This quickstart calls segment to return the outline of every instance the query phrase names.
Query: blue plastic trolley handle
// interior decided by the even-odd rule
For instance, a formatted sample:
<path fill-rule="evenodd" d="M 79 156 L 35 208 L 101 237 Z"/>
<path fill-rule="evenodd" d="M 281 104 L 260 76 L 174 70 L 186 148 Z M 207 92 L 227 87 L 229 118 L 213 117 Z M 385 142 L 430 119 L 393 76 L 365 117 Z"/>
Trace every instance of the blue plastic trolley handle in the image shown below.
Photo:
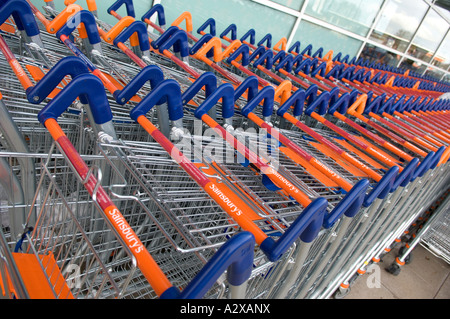
<path fill-rule="evenodd" d="M 230 119 L 234 114 L 234 90 L 233 86 L 229 83 L 224 83 L 217 88 L 209 97 L 205 99 L 203 103 L 195 110 L 194 115 L 199 119 L 201 119 L 203 115 L 207 114 L 218 102 L 222 98 L 222 115 L 224 119 Z"/>
<path fill-rule="evenodd" d="M 103 124 L 112 120 L 112 114 L 108 100 L 105 91 L 105 89 L 100 79 L 94 75 L 90 74 L 83 74 L 76 77 L 66 86 L 39 112 L 38 117 L 39 121 L 43 124 L 50 118 L 57 119 L 78 97 L 83 104 L 88 104 L 90 107 L 96 124 Z"/>
<path fill-rule="evenodd" d="M 79 75 L 84 74 L 90 74 L 89 70 L 84 62 L 80 58 L 72 56 L 62 58 L 57 64 L 55 64 L 52 68 L 35 86 L 27 89 L 27 98 L 30 103 L 36 104 L 40 103 L 47 98 L 50 94 L 60 83 L 67 75 L 70 75 L 72 79 Z"/>
<path fill-rule="evenodd" d="M 181 89 L 179 85 L 175 80 L 171 79 L 166 79 L 160 83 L 143 99 L 136 105 L 130 113 L 130 117 L 135 121 L 142 115 L 144 116 L 156 105 L 163 99 L 167 100 L 170 121 L 176 121 L 183 118 L 183 107 L 181 97 Z"/>
<path fill-rule="evenodd" d="M 122 105 L 126 103 L 148 82 L 149 82 L 152 90 L 158 86 L 164 79 L 164 75 L 162 71 L 158 66 L 152 65 L 148 65 L 137 74 L 122 90 L 117 90 L 113 95 L 117 102 Z M 158 105 L 164 103 L 165 99 L 164 98 L 157 103 Z"/>
<path fill-rule="evenodd" d="M 166 24 L 165 14 L 163 6 L 160 4 L 156 4 L 152 6 L 150 10 L 145 13 L 141 18 L 141 19 L 144 23 L 147 18 L 149 21 L 156 12 L 158 18 L 158 22 L 161 27 L 165 26 Z"/>
<path fill-rule="evenodd" d="M 150 43 L 147 29 L 146 24 L 141 21 L 135 21 L 126 28 L 115 38 L 113 42 L 116 47 L 120 43 L 125 43 L 135 32 L 138 36 L 140 49 L 142 51 L 150 51 Z"/>
<path fill-rule="evenodd" d="M 41 34 L 33 13 L 30 6 L 26 1 L 22 0 L 12 0 L 6 1 L 2 0 L 4 1 L 0 1 L 0 25 L 7 21 L 10 16 L 12 15 L 17 26 L 19 30 L 25 30 L 26 34 L 31 37 Z"/>
<path fill-rule="evenodd" d="M 239 286 L 245 283 L 251 275 L 254 259 L 254 252 L 255 240 L 252 234 L 244 231 L 235 235 L 222 245 L 219 249 L 181 293 L 177 288 L 172 287 L 165 291 L 160 297 L 160 299 L 199 299 L 204 297 L 224 271 L 227 270 L 227 279 L 230 284 L 234 286 Z"/>
<path fill-rule="evenodd" d="M 197 30 L 198 35 L 199 34 L 202 34 L 202 31 L 205 32 L 205 30 L 209 27 L 210 32 L 205 34 L 209 34 L 213 36 L 216 36 L 216 24 L 214 19 L 212 18 L 210 18 L 204 22 Z"/>
<path fill-rule="evenodd" d="M 86 10 L 83 10 L 78 12 L 55 34 L 59 39 L 63 35 L 68 36 L 73 33 L 73 31 L 77 28 L 79 24 L 83 24 L 86 30 L 88 37 L 90 43 L 94 45 L 100 43 L 101 39 L 98 30 L 98 28 L 95 17 L 91 12 Z"/>
<path fill-rule="evenodd" d="M 125 5 L 127 13 L 127 15 L 135 18 L 135 12 L 133 4 L 133 0 L 118 0 L 110 6 L 107 10 L 107 11 L 110 15 L 112 10 L 113 11 L 117 12 L 123 4 L 124 5 Z"/>

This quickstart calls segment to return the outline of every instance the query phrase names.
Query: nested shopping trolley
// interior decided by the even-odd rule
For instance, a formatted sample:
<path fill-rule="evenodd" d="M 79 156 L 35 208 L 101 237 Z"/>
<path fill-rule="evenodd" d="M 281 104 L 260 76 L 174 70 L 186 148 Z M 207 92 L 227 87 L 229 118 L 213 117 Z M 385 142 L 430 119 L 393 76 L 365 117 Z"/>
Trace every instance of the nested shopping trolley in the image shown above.
<path fill-rule="evenodd" d="M 258 83 L 265 87 L 273 79 L 280 79 L 259 56 L 256 68 L 267 76 L 264 81 L 248 68 L 238 75 L 205 58 L 209 51 L 218 47 L 218 40 L 208 36 L 197 42 L 191 34 L 172 28 L 159 30 L 162 36 L 151 41 L 153 49 L 150 55 L 142 44 L 148 35 L 135 42 L 131 52 L 126 49 L 124 42 L 141 27 L 128 17 L 122 20 L 115 12 L 118 7 L 110 7 L 110 13 L 116 15 L 121 22 L 111 28 L 97 20 L 104 30 L 90 28 L 91 36 L 97 32 L 111 43 L 113 31 L 120 30 L 114 43 L 125 55 L 115 54 L 112 46 L 108 46 L 107 54 L 99 56 L 95 50 L 87 50 L 87 57 L 79 52 L 68 36 L 76 27 L 60 25 L 67 35 L 57 37 L 88 66 L 89 71 L 100 77 L 111 95 L 122 104 L 133 97 L 128 109 L 109 107 L 115 116 L 112 123 L 96 123 L 95 109 L 86 103 L 84 109 L 89 115 L 89 122 L 95 130 L 84 132 L 84 145 L 94 146 L 100 153 L 82 155 L 94 164 L 91 174 L 97 177 L 129 222 L 139 230 L 137 234 L 146 243 L 152 243 L 152 255 L 166 267 L 163 259 L 170 256 L 193 264 L 199 260 L 187 256 L 200 256 L 199 269 L 206 263 L 209 251 L 213 252 L 241 228 L 251 231 L 263 250 L 256 250 L 249 289 L 238 289 L 238 295 L 258 298 L 294 296 L 303 297 L 306 291 L 312 298 L 324 288 L 334 290 L 343 278 L 337 271 L 348 271 L 337 258 L 345 255 L 364 260 L 365 247 L 382 247 L 389 244 L 388 239 L 378 243 L 373 233 L 379 229 L 391 239 L 412 218 L 400 210 L 388 216 L 387 212 L 396 205 L 407 207 L 425 203 L 444 186 L 444 165 L 437 166 L 444 149 L 432 149 L 437 153 L 422 153 L 419 160 L 410 155 L 402 157 L 408 164 L 392 165 L 396 158 L 392 156 L 382 165 L 372 158 L 375 148 L 364 149 L 367 154 L 354 150 L 339 158 L 324 152 L 324 146 L 344 154 L 336 145 L 350 147 L 327 126 L 310 128 L 313 123 L 308 117 L 322 120 L 320 112 L 332 105 L 322 82 L 307 78 L 321 88 L 313 96 L 305 117 L 296 116 L 295 126 L 303 132 L 287 127 L 280 130 L 258 119 L 258 114 L 266 120 L 269 111 L 278 111 L 275 126 L 286 124 L 291 110 L 303 104 L 303 91 L 284 82 L 286 90 L 280 100 L 269 87 L 263 90 L 248 88 L 247 84 Z M 158 79 L 142 92 L 141 99 L 134 96 L 136 87 L 124 96 L 117 92 L 117 82 L 124 84 L 149 81 L 142 74 L 150 75 Z M 118 281 L 127 296 L 145 295 L 144 285 L 135 283 L 134 276 L 125 265 L 128 280 Z M 75 200 L 74 210 L 82 207 L 78 189 L 69 183 L 55 183 L 50 183 Z M 344 156 L 355 164 L 365 163 L 364 173 L 370 173 L 371 184 L 369 189 L 364 176 L 344 165 Z M 77 296 L 106 296 L 108 292 L 96 287 L 87 289 L 88 293 L 76 292 Z M 240 48 L 238 41 L 224 54 L 218 53 L 212 56 L 218 62 Z M 186 59 L 186 38 L 199 44 L 189 52 L 197 61 Z M 366 215 L 380 221 L 361 231 L 355 227 L 368 222 Z M 244 217 L 235 216 L 232 208 L 235 203 L 245 211 Z M 53 50 L 68 53 L 49 37 L 42 45 L 52 42 Z M 142 220 L 154 222 L 154 233 L 144 226 L 138 226 Z M 326 163 L 328 167 L 308 165 L 304 158 Z M 48 27 L 51 23 L 32 8 L 41 23 Z M 152 110 L 166 98 L 167 109 L 158 107 L 157 117 Z M 207 127 L 212 134 L 206 137 L 194 134 L 199 127 L 202 134 Z M 306 228 L 315 229 L 309 237 L 305 231 L 296 242 L 299 231 Z M 175 129 L 163 130 L 169 122 L 162 122 L 164 117 L 176 125 Z M 209 296 L 218 296 L 227 289 L 212 289 Z M 260 135 L 248 129 L 249 122 L 259 127 Z M 126 252 L 110 255 L 111 261 L 118 261 Z M 91 38 L 82 35 L 84 47 L 89 48 Z M 205 63 L 215 71 L 215 75 L 203 72 Z M 355 108 L 353 100 L 346 96 L 341 101 Z M 185 271 L 185 276 L 193 276 L 196 272 L 193 266 Z M 261 55 L 270 56 L 269 51 L 251 47 Z M 128 66 L 124 56 L 130 58 L 139 68 Z M 174 274 L 172 278 L 182 288 L 184 281 Z M 69 276 L 69 285 L 79 282 L 79 277 Z M 43 166 L 46 170 L 58 156 L 52 152 L 52 160 Z M 149 58 L 157 62 L 158 68 L 148 67 Z M 264 160 L 277 152 L 277 162 Z M 183 46 L 184 53 L 175 49 L 175 55 L 169 51 L 177 46 Z M 79 16 L 93 21 L 90 15 L 80 11 Z M 350 126 L 342 126 L 339 132 L 346 134 Z M 180 143 L 170 141 L 167 137 L 178 137 Z M 88 237 L 98 239 L 98 233 L 91 235 L 88 229 Z M 210 85 L 206 92 L 199 92 L 204 85 Z M 234 85 L 216 85 L 226 80 Z M 388 150 L 405 155 L 389 145 Z M 350 94 L 348 87 L 341 84 L 340 88 Z M 31 96 L 43 89 L 46 80 Z M 95 226 L 101 229 L 104 221 L 100 220 Z M 362 207 L 366 214 L 355 215 Z M 77 87 L 77 79 L 67 92 Z M 145 53 L 139 56 L 138 44 Z M 340 175 L 323 176 L 334 171 Z M 299 84 L 299 78 L 287 77 Z M 90 196 L 97 200 L 97 190 Z M 131 109 L 132 121 L 126 116 Z M 275 246 L 277 251 L 275 259 L 272 250 Z M 265 151 L 255 155 L 254 149 Z M 338 240 L 334 241 L 334 232 L 338 233 Z M 432 183 L 438 176 L 441 183 Z M 33 56 L 36 63 L 41 54 Z M 89 7 L 95 17 L 96 9 Z M 332 214 L 325 213 L 325 205 Z M 90 60 L 100 63 L 96 67 Z M 232 161 L 219 162 L 219 158 Z M 341 192 L 339 186 L 350 193 Z M 90 283 L 103 281 L 97 278 Z M 280 142 L 284 144 L 280 154 Z M 292 92 L 293 98 L 286 102 Z M 264 101 L 264 107 L 257 106 Z"/>

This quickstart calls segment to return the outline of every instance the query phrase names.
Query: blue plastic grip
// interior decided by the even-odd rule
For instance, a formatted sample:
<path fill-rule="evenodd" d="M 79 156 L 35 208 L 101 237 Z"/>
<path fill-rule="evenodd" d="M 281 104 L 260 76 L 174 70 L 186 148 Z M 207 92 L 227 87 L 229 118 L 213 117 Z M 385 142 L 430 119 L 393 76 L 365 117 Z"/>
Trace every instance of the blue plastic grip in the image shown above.
<path fill-rule="evenodd" d="M 318 74 L 323 77 L 324 75 L 325 77 L 326 70 L 326 66 L 327 68 L 326 62 L 322 62 L 322 63 L 317 66 L 317 65 L 312 68 L 311 75 L 312 76 L 314 77 L 315 76 Z"/>
<path fill-rule="evenodd" d="M 164 26 L 166 24 L 164 8 L 163 7 L 161 4 L 155 4 L 141 17 L 141 21 L 145 22 L 145 18 L 146 19 L 150 20 L 155 13 L 156 13 L 158 18 L 158 22 L 160 26 Z"/>
<path fill-rule="evenodd" d="M 113 95 L 117 102 L 117 103 L 122 105 L 128 102 L 144 85 L 149 80 L 152 89 L 153 89 L 164 80 L 164 75 L 161 69 L 157 66 L 153 65 L 149 65 L 144 68 L 121 90 L 116 91 Z M 165 102 L 165 98 L 164 98 L 156 104 L 161 104 Z"/>
<path fill-rule="evenodd" d="M 135 18 L 135 12 L 133 4 L 133 0 L 118 0 L 110 6 L 107 10 L 107 11 L 110 15 L 111 11 L 113 11 L 117 12 L 122 5 L 125 4 L 127 13 L 127 15 Z"/>
<path fill-rule="evenodd" d="M 190 55 L 194 55 L 196 52 L 202 48 L 204 44 L 211 40 L 213 37 L 213 35 L 209 34 L 205 34 L 191 47 L 189 53 Z M 212 48 L 207 52 L 206 56 L 211 59 L 214 55 L 214 48 Z"/>
<path fill-rule="evenodd" d="M 224 83 L 215 90 L 209 97 L 205 99 L 203 103 L 195 110 L 194 114 L 199 120 L 205 114 L 207 114 L 211 108 L 217 104 L 220 99 L 222 99 L 222 115 L 224 119 L 231 118 L 234 114 L 234 90 L 233 86 L 229 83 Z"/>
<path fill-rule="evenodd" d="M 208 98 L 217 88 L 217 77 L 211 72 L 205 72 L 187 89 L 182 93 L 182 104 L 185 105 L 191 101 L 198 93 L 204 86 L 205 90 L 205 98 Z"/>
<path fill-rule="evenodd" d="M 322 58 L 323 50 L 323 48 L 321 47 L 311 56 L 314 58 L 318 56 L 320 58 Z"/>
<path fill-rule="evenodd" d="M 399 166 L 392 166 L 386 173 L 382 178 L 375 186 L 372 190 L 366 197 L 363 204 L 364 207 L 369 207 L 373 202 L 376 198 L 383 199 L 389 194 L 395 180 L 399 172 Z"/>
<path fill-rule="evenodd" d="M 271 48 L 272 44 L 272 35 L 269 33 L 267 34 L 258 42 L 257 46 L 262 46 L 266 41 L 266 47 Z"/>
<path fill-rule="evenodd" d="M 201 32 L 206 30 L 205 29 L 209 27 L 210 31 L 209 34 L 213 36 L 216 36 L 216 27 L 215 20 L 212 18 L 210 18 L 207 20 L 198 28 L 197 33 L 202 34 Z"/>
<path fill-rule="evenodd" d="M 423 160 L 418 167 L 414 172 L 411 180 L 415 180 L 418 177 L 422 177 L 428 170 L 431 166 L 433 162 L 434 157 L 436 153 L 434 152 L 430 152 Z"/>
<path fill-rule="evenodd" d="M 96 124 L 103 124 L 112 120 L 112 114 L 106 94 L 105 89 L 100 79 L 94 75 L 90 74 L 83 74 L 74 78 L 70 83 L 39 112 L 38 117 L 39 121 L 43 124 L 50 118 L 56 119 L 79 97 L 82 103 L 89 105 Z"/>
<path fill-rule="evenodd" d="M 410 161 L 406 167 L 399 173 L 393 184 L 390 192 L 394 192 L 399 186 L 404 187 L 409 183 L 412 177 L 414 172 L 417 168 L 419 163 L 419 159 L 418 158 L 414 158 L 414 159 Z"/>
<path fill-rule="evenodd" d="M 146 51 L 150 50 L 150 43 L 148 35 L 147 30 L 146 24 L 141 21 L 135 21 L 124 30 L 115 38 L 113 42 L 116 47 L 120 43 L 125 43 L 133 34 L 137 33 L 139 41 L 140 51 Z"/>
<path fill-rule="evenodd" d="M 280 51 L 277 52 L 279 53 L 276 53 L 272 60 L 273 62 L 273 64 L 279 64 L 282 60 L 286 58 L 286 56 L 288 56 L 284 50 L 280 50 Z"/>
<path fill-rule="evenodd" d="M 378 111 L 385 97 L 385 93 L 382 94 L 382 95 L 375 97 L 372 101 L 368 101 L 364 109 L 363 114 L 368 114 L 371 112 L 378 114 Z"/>
<path fill-rule="evenodd" d="M 27 98 L 29 102 L 34 104 L 38 104 L 45 100 L 49 95 L 60 83 L 67 75 L 70 75 L 72 79 L 81 74 L 86 74 L 90 73 L 86 65 L 80 58 L 72 56 L 62 58 L 57 64 L 55 64 L 49 72 L 33 87 L 27 89 Z"/>
<path fill-rule="evenodd" d="M 329 106 L 331 106 L 335 104 L 339 99 L 340 94 L 340 90 L 339 87 L 335 87 L 328 93 L 330 93 Z"/>
<path fill-rule="evenodd" d="M 291 54 L 284 56 L 275 67 L 275 70 L 278 71 L 281 69 L 283 69 L 290 73 L 292 71 L 294 58 Z M 298 57 L 297 55 L 296 59 Z"/>
<path fill-rule="evenodd" d="M 260 246 L 261 249 L 271 261 L 278 261 L 280 258 L 299 237 L 304 242 L 308 243 L 313 241 L 317 236 L 322 226 L 328 203 L 326 199 L 322 197 L 319 197 L 306 207 L 300 216 L 295 220 L 281 237 L 276 241 L 269 237 L 262 242 Z"/>
<path fill-rule="evenodd" d="M 264 67 L 269 70 L 272 69 L 273 65 L 273 58 L 274 56 L 272 51 L 270 50 L 266 50 L 264 53 L 259 56 L 257 60 L 253 62 L 253 66 L 256 67 L 265 63 Z M 252 60 L 251 56 L 250 59 Z"/>
<path fill-rule="evenodd" d="M 181 293 L 180 298 L 185 299 L 197 299 L 201 298 L 206 294 L 223 272 L 227 269 L 227 279 L 230 284 L 234 286 L 239 286 L 246 282 L 250 277 L 253 265 L 255 240 L 253 235 L 248 232 L 241 232 L 232 237 L 223 245 L 220 248 L 190 283 L 186 287 Z"/>
<path fill-rule="evenodd" d="M 10 0 L 0 6 L 0 25 L 7 21 L 12 14 L 16 24 L 20 30 L 25 30 L 26 34 L 31 37 L 41 34 L 30 5 L 26 1 L 20 0 Z"/>
<path fill-rule="evenodd" d="M 326 114 L 328 107 L 330 99 L 330 93 L 326 91 L 321 93 L 317 99 L 316 99 L 306 107 L 305 112 L 308 116 L 309 116 L 318 109 L 317 112 L 320 116 Z"/>
<path fill-rule="evenodd" d="M 229 38 L 233 41 L 237 39 L 237 28 L 235 24 L 231 24 L 220 34 L 220 38 L 223 38 L 228 35 L 227 34 L 231 32 L 231 38 Z"/>
<path fill-rule="evenodd" d="M 142 115 L 144 116 L 156 105 L 163 99 L 167 99 L 168 109 L 169 113 L 169 117 L 171 121 L 177 121 L 183 117 L 183 107 L 181 97 L 181 89 L 179 85 L 175 80 L 171 79 L 166 79 L 159 84 L 143 99 L 133 109 L 130 113 L 130 117 L 135 121 Z"/>
<path fill-rule="evenodd" d="M 259 84 L 258 80 L 256 76 L 249 76 L 235 89 L 234 98 L 235 102 L 236 101 L 247 91 L 247 101 L 251 101 L 258 93 L 259 88 Z"/>
<path fill-rule="evenodd" d="M 260 90 L 258 94 L 252 99 L 247 103 L 247 105 L 242 108 L 241 113 L 243 115 L 246 117 L 264 100 L 263 107 L 263 116 L 266 117 L 271 116 L 273 112 L 274 99 L 275 93 L 275 89 L 271 86 L 267 86 Z"/>
<path fill-rule="evenodd" d="M 369 182 L 367 179 L 363 179 L 356 183 L 352 188 L 346 195 L 334 208 L 330 213 L 325 215 L 323 226 L 326 230 L 330 228 L 344 215 L 350 218 L 352 218 L 359 212 L 362 205 L 366 196 L 366 192 L 369 186 Z"/>
<path fill-rule="evenodd" d="M 170 50 L 173 46 L 173 51 L 175 52 L 179 52 L 182 57 L 186 57 L 189 56 L 189 46 L 187 34 L 184 30 L 179 29 L 175 26 L 173 27 L 178 29 L 178 30 L 171 35 L 170 36 L 167 41 L 158 44 L 158 48 L 161 53 L 165 50 Z M 167 31 L 161 36 L 162 37 L 165 35 Z"/>
<path fill-rule="evenodd" d="M 227 279 L 230 284 L 234 286 L 240 286 L 248 280 L 251 274 L 253 264 L 255 240 L 251 233 L 244 231 L 235 235 L 222 245 L 219 249 L 181 293 L 174 287 L 167 289 L 160 297 L 160 299 L 201 299 L 209 290 L 227 268 Z"/>
<path fill-rule="evenodd" d="M 300 72 L 302 72 L 306 74 L 310 74 L 312 65 L 312 61 L 309 59 L 304 59 L 299 63 L 294 71 L 295 74 L 297 74 Z"/>
<path fill-rule="evenodd" d="M 430 166 L 430 169 L 434 169 L 437 166 L 441 159 L 442 154 L 444 153 L 446 149 L 445 146 L 441 146 L 436 153 Z"/>
<path fill-rule="evenodd" d="M 241 65 L 243 66 L 247 66 L 250 62 L 250 49 L 248 45 L 244 44 L 243 44 L 237 48 L 227 59 L 227 63 L 231 64 L 231 60 L 232 61 L 236 59 L 240 56 L 241 56 Z"/>
<path fill-rule="evenodd" d="M 277 115 L 281 117 L 293 106 L 294 106 L 293 114 L 294 116 L 298 116 L 302 115 L 306 96 L 305 92 L 303 89 L 299 89 L 293 94 L 279 107 L 277 111 Z"/>
<path fill-rule="evenodd" d="M 180 30 L 179 28 L 175 26 L 171 26 L 161 35 L 155 40 L 151 42 L 151 46 L 155 49 L 159 49 L 160 44 L 162 44 L 167 41 L 170 37 Z"/>
<path fill-rule="evenodd" d="M 240 40 L 242 42 L 246 41 L 247 38 L 250 37 L 250 41 L 247 41 L 251 44 L 254 45 L 255 43 L 255 35 L 256 33 L 254 29 L 249 29 Z"/>
<path fill-rule="evenodd" d="M 90 44 L 97 44 L 101 42 L 101 39 L 98 31 L 98 27 L 96 22 L 95 17 L 91 12 L 86 10 L 83 10 L 78 12 L 56 33 L 57 38 L 59 38 L 63 35 L 69 36 L 78 26 L 79 24 L 83 24 L 86 30 Z"/>
<path fill-rule="evenodd" d="M 300 45 L 301 45 L 300 41 L 296 41 L 288 50 L 288 52 L 293 52 L 293 51 L 298 54 L 300 51 Z"/>

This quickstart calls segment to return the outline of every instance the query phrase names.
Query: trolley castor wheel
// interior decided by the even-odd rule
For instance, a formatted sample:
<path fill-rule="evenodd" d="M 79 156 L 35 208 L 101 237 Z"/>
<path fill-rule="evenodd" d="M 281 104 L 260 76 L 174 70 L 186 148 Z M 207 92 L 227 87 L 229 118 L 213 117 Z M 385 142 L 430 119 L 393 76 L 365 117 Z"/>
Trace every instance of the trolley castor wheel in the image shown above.
<path fill-rule="evenodd" d="M 349 294 L 351 290 L 350 286 L 347 288 L 341 288 L 341 287 L 337 290 L 336 291 L 333 296 L 334 299 L 343 299 Z"/>
<path fill-rule="evenodd" d="M 385 268 L 386 271 L 395 276 L 398 276 L 401 270 L 400 266 L 396 263 L 394 263 L 389 266 L 390 267 Z"/>

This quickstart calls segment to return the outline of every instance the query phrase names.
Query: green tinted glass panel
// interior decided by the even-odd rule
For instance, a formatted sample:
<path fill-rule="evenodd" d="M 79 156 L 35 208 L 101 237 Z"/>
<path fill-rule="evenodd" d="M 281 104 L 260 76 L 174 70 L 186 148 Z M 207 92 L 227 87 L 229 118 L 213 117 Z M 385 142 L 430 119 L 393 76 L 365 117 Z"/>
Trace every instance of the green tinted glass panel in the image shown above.
<path fill-rule="evenodd" d="M 430 62 L 431 59 L 446 33 L 449 26 L 445 19 L 441 17 L 438 13 L 433 10 L 430 10 L 419 28 L 411 46 L 408 51 L 409 54 L 426 62 Z"/>
<path fill-rule="evenodd" d="M 301 43 L 300 51 L 307 47 L 308 44 L 311 44 L 313 48 L 313 53 L 317 51 L 322 46 L 325 54 L 332 49 L 335 55 L 341 52 L 343 56 L 348 55 L 352 58 L 357 54 L 363 42 L 315 24 L 302 20 L 296 33 L 293 41 L 300 41 Z"/>
<path fill-rule="evenodd" d="M 162 0 L 161 3 L 164 7 L 168 26 L 185 11 L 189 11 L 192 15 L 194 30 L 195 35 L 198 28 L 209 18 L 214 18 L 216 22 L 217 36 L 232 23 L 236 24 L 237 28 L 237 36 L 239 40 L 249 29 L 253 28 L 256 32 L 256 42 L 262 39 L 267 33 L 271 34 L 273 39 L 272 46 L 278 42 L 283 37 L 288 38 L 295 22 L 295 17 L 251 1 L 235 0 L 192 0 L 188 1 L 182 0 Z"/>
<path fill-rule="evenodd" d="M 287 7 L 295 10 L 300 11 L 302 6 L 304 2 L 304 0 L 271 0 L 271 1 Z"/>
<path fill-rule="evenodd" d="M 449 32 L 444 40 L 438 50 L 432 62 L 432 64 L 442 69 L 446 70 L 449 68 L 450 64 L 450 34 Z"/>
<path fill-rule="evenodd" d="M 406 50 L 409 42 L 417 29 L 429 6 L 422 0 L 389 0 L 384 8 L 377 24 L 370 37 L 377 42 L 402 52 Z"/>
<path fill-rule="evenodd" d="M 305 13 L 334 25 L 363 36 L 367 34 L 380 8 L 383 1 L 381 0 L 373 0 L 369 1 L 365 0 L 309 0 Z"/>

